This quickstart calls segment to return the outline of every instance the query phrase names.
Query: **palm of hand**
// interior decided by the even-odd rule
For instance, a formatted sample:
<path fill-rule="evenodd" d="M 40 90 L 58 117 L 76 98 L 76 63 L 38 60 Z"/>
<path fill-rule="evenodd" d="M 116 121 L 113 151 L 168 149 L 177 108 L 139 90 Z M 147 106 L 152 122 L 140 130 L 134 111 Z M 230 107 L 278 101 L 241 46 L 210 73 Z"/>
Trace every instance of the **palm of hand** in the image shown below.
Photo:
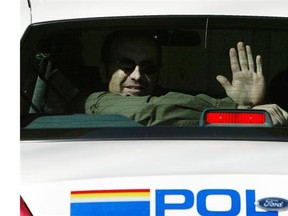
<path fill-rule="evenodd" d="M 259 75 L 253 71 L 245 70 L 246 71 L 241 71 L 233 73 L 233 79 L 231 84 L 230 87 L 229 87 L 225 89 L 227 94 L 232 100 L 236 102 L 236 100 L 239 105 L 253 106 L 259 104 L 261 104 L 264 99 L 265 91 L 265 81 L 263 75 Z"/>
<path fill-rule="evenodd" d="M 232 73 L 232 82 L 230 83 L 226 77 L 220 75 L 216 77 L 219 82 L 223 87 L 225 89 L 226 93 L 233 101 L 239 105 L 254 106 L 262 103 L 265 96 L 265 81 L 264 77 L 262 73 L 262 67 L 261 56 L 256 56 L 256 67 L 257 69 L 255 73 L 255 67 L 251 49 L 250 46 L 245 46 L 243 42 L 239 42 L 237 45 L 237 50 L 231 47 L 229 54 Z M 238 50 L 238 55 L 236 54 Z"/>

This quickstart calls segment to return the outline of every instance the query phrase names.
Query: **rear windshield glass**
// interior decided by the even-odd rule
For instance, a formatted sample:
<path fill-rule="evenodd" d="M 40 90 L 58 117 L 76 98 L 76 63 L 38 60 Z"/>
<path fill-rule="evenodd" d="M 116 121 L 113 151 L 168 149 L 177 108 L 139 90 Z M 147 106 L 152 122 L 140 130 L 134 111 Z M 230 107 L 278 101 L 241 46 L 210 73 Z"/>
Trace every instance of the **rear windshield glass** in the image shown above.
<path fill-rule="evenodd" d="M 223 136 L 236 139 L 247 139 L 247 133 L 252 137 L 276 140 L 281 139 L 287 140 L 288 110 L 288 18 L 209 16 L 158 16 L 156 17 L 136 17 L 74 20 L 32 24 L 22 36 L 21 45 L 21 139 L 40 139 L 98 137 L 132 138 L 147 137 L 176 139 L 199 138 L 211 139 Z"/>

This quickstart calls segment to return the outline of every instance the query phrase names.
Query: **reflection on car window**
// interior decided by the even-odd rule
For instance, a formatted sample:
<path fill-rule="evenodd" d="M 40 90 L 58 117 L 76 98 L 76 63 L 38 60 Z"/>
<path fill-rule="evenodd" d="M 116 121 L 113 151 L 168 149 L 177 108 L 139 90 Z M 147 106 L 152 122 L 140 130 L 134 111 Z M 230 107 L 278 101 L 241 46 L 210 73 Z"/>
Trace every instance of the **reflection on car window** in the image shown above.
<path fill-rule="evenodd" d="M 87 28 L 81 27 L 85 20 L 31 26 L 21 43 L 21 127 L 26 128 L 40 128 L 56 116 L 64 124 L 53 124 L 55 128 L 64 126 L 67 119 L 66 128 L 77 127 L 72 122 L 78 121 L 87 122 L 78 127 L 99 127 L 178 126 L 198 126 L 204 110 L 217 109 L 265 110 L 270 114 L 273 125 L 285 127 L 288 123 L 286 78 L 288 65 L 287 19 L 242 17 L 191 17 L 183 18 L 169 17 L 141 18 L 150 25 L 146 25 L 138 18 L 133 25 L 125 25 L 124 19 L 122 28 L 113 29 L 114 20 L 105 20 L 107 26 L 97 27 L 102 20 L 86 21 Z M 168 18 L 174 23 L 159 26 Z M 205 25 L 209 18 L 209 27 Z M 97 124 L 92 125 L 93 118 Z"/>

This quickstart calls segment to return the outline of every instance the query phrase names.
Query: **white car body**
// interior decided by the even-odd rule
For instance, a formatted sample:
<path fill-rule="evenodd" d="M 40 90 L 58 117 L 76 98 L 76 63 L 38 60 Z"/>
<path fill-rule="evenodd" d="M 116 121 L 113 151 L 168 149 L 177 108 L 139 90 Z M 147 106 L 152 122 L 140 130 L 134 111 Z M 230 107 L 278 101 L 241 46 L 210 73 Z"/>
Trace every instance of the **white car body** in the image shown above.
<path fill-rule="evenodd" d="M 237 212 L 241 215 L 274 215 L 285 216 L 288 211 L 268 212 L 254 205 L 257 200 L 269 197 L 279 197 L 288 200 L 288 178 L 287 159 L 288 146 L 286 141 L 214 140 L 209 138 L 205 140 L 105 140 L 45 141 L 41 140 L 21 141 L 21 195 L 34 216 L 71 215 L 71 203 L 76 202 L 72 195 L 72 191 L 149 189 L 149 195 L 146 200 L 150 205 L 150 216 L 199 215 L 204 212 L 227 215 Z M 32 23 L 94 17 L 108 17 L 150 15 L 225 15 L 287 17 L 287 11 L 288 5 L 286 1 L 274 1 L 200 0 L 195 1 L 182 0 L 178 1 L 150 0 L 143 1 L 81 0 L 75 1 L 61 0 L 30 0 L 30 10 L 26 1 L 21 0 L 21 33 Z M 159 193 L 167 191 L 164 203 Z M 173 190 L 176 194 L 168 195 Z M 118 196 L 114 193 L 112 199 Z"/>
<path fill-rule="evenodd" d="M 47 21 L 96 17 L 115 17 L 119 16 L 164 15 L 230 15 L 253 16 L 287 17 L 285 7 L 287 4 L 284 0 L 270 1 L 265 1 L 255 0 L 251 1 L 247 0 L 242 1 L 236 0 L 195 0 L 191 1 L 187 0 L 172 1 L 156 0 L 157 1 L 147 0 L 128 1 L 110 0 L 105 1 L 99 0 L 72 1 L 66 0 L 59 1 L 55 0 L 30 0 L 31 12 L 31 18 L 27 0 L 21 0 L 21 31 L 22 33 L 31 22 L 34 23 Z M 224 5 L 228 7 L 223 7 Z"/>

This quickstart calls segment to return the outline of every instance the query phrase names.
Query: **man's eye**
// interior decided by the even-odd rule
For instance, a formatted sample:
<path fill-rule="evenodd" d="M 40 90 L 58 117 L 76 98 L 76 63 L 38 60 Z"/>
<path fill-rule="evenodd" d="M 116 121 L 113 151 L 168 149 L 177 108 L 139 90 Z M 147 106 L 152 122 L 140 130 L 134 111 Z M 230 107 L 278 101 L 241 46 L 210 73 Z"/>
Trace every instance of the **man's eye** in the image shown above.
<path fill-rule="evenodd" d="M 124 59 L 117 61 L 117 67 L 125 72 L 129 73 L 133 72 L 136 66 L 135 62 L 133 60 L 127 59 Z"/>
<path fill-rule="evenodd" d="M 119 67 L 122 71 L 130 73 L 134 71 L 135 67 L 132 65 L 123 65 Z"/>
<path fill-rule="evenodd" d="M 143 73 L 148 74 L 152 74 L 157 72 L 157 66 L 154 64 L 145 64 L 147 65 L 142 65 L 140 68 Z"/>

